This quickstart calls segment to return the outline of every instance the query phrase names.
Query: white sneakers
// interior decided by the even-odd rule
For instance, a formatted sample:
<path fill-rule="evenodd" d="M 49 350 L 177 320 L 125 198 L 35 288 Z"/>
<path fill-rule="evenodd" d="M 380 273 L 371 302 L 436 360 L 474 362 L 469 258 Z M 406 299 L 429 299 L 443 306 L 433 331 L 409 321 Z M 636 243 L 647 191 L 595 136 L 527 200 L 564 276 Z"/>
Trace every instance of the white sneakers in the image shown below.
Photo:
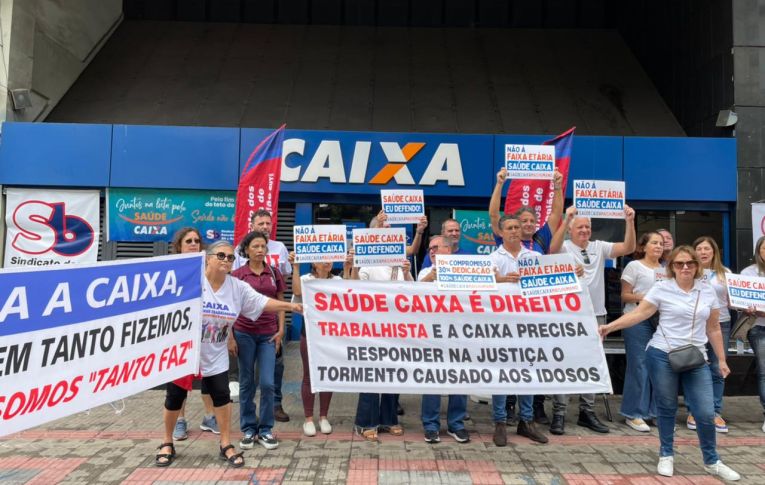
<path fill-rule="evenodd" d="M 321 418 L 319 422 L 320 429 L 321 433 L 325 434 L 329 434 L 332 433 L 332 427 L 328 420 L 325 418 Z"/>
<path fill-rule="evenodd" d="M 709 465 L 705 465 L 704 468 L 708 473 L 719 477 L 725 480 L 734 481 L 740 480 L 741 476 L 736 472 L 722 462 L 723 461 L 718 460 L 715 464 Z"/>
<path fill-rule="evenodd" d="M 650 427 L 646 424 L 644 420 L 640 418 L 630 419 L 628 417 L 625 421 L 625 424 L 634 430 L 640 432 L 650 432 Z"/>
<path fill-rule="evenodd" d="M 240 387 L 239 382 L 235 381 L 231 381 L 233 382 L 229 382 L 230 396 L 230 398 L 233 403 L 237 403 L 239 401 Z"/>
<path fill-rule="evenodd" d="M 664 456 L 659 458 L 657 469 L 658 474 L 663 476 L 672 477 L 674 470 L 673 463 L 674 461 L 673 456 Z"/>

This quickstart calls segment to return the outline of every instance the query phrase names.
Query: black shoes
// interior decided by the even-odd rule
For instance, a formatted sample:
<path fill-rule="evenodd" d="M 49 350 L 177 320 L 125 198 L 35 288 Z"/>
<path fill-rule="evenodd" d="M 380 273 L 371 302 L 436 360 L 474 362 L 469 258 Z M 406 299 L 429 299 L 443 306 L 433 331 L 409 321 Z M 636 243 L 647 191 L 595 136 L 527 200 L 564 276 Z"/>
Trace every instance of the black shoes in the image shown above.
<path fill-rule="evenodd" d="M 557 435 L 563 435 L 565 431 L 565 416 L 561 415 L 553 415 L 552 422 L 550 426 L 550 433 Z"/>
<path fill-rule="evenodd" d="M 533 408 L 534 420 L 535 423 L 543 425 L 549 425 L 550 421 L 546 415 L 544 407 L 543 401 L 539 403 L 534 402 Z"/>
<path fill-rule="evenodd" d="M 606 425 L 599 421 L 599 420 L 593 411 L 580 411 L 579 417 L 577 423 L 577 425 L 588 428 L 593 431 L 599 433 L 609 433 L 610 429 Z"/>
<path fill-rule="evenodd" d="M 541 432 L 537 430 L 533 421 L 530 422 L 520 421 L 517 426 L 517 434 L 521 436 L 527 437 L 533 441 L 544 444 L 548 442 L 548 438 Z"/>

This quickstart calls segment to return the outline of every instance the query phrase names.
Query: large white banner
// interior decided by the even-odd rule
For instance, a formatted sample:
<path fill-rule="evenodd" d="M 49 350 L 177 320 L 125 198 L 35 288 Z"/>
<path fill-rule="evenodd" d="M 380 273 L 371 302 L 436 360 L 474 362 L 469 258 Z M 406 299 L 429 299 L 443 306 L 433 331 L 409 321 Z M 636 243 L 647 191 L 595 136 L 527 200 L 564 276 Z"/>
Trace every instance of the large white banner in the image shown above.
<path fill-rule="evenodd" d="M 4 262 L 4 267 L 23 266 L 42 266 L 73 263 L 93 262 L 97 261 L 99 225 L 99 191 L 90 191 L 8 188 L 5 217 L 7 232 Z"/>
<path fill-rule="evenodd" d="M 524 298 L 516 285 L 500 284 L 498 292 L 440 292 L 434 284 L 329 280 L 308 280 L 302 287 L 312 387 L 314 391 L 407 393 L 414 394 L 560 394 L 613 392 L 593 309 L 586 292 Z"/>
<path fill-rule="evenodd" d="M 765 203 L 752 203 L 752 228 L 753 246 L 755 248 L 757 240 L 761 237 L 765 235 Z"/>
<path fill-rule="evenodd" d="M 203 257 L 201 253 L 135 260 L 128 262 L 113 262 L 39 269 L 0 269 L 0 435 L 10 434 L 122 398 L 181 377 L 196 373 L 198 368 L 201 331 Z"/>

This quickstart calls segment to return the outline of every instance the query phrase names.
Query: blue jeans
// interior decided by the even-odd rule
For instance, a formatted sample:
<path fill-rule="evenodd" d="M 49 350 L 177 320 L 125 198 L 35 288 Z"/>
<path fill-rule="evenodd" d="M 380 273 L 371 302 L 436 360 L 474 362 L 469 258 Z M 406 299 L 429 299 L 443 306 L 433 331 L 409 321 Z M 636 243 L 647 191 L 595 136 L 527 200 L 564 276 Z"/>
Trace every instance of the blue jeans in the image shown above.
<path fill-rule="evenodd" d="M 279 354 L 276 358 L 275 364 L 274 381 L 274 407 L 281 406 L 282 402 L 282 387 L 284 371 L 284 352 L 283 347 Z M 281 344 L 284 345 L 285 341 Z"/>
<path fill-rule="evenodd" d="M 421 412 L 423 427 L 425 431 L 434 431 L 438 432 L 440 429 L 440 419 L 441 395 L 422 395 Z M 456 431 L 465 428 L 464 421 L 467 405 L 467 395 L 448 395 L 447 420 L 447 427 L 448 431 Z"/>
<path fill-rule="evenodd" d="M 492 416 L 495 423 L 502 423 L 506 422 L 507 416 L 506 407 L 507 395 L 492 395 Z M 519 409 L 518 417 L 521 421 L 528 422 L 533 421 L 533 395 L 518 395 Z"/>
<path fill-rule="evenodd" d="M 765 327 L 757 325 L 754 325 L 748 333 L 748 339 L 753 350 L 757 363 L 757 368 L 758 384 L 760 401 L 764 411 L 765 411 Z"/>
<path fill-rule="evenodd" d="M 646 360 L 648 372 L 654 392 L 660 441 L 660 449 L 659 453 L 661 457 L 674 455 L 673 447 L 674 429 L 678 405 L 679 385 L 683 386 L 686 398 L 694 403 L 694 415 L 697 426 L 697 433 L 704 463 L 708 465 L 716 463 L 719 458 L 716 449 L 716 432 L 714 422 L 714 411 L 713 394 L 711 373 L 707 364 L 697 368 L 681 373 L 675 373 L 670 366 L 667 353 L 653 347 L 649 347 L 646 352 Z"/>
<path fill-rule="evenodd" d="M 256 335 L 234 330 L 234 334 L 238 348 L 238 357 L 240 392 L 240 428 L 243 433 L 250 432 L 254 434 L 266 433 L 270 432 L 274 424 L 274 384 L 275 344 L 269 341 L 273 335 Z M 257 385 L 254 374 L 256 359 L 259 368 L 260 402 L 260 420 L 256 416 L 256 407 L 253 401 Z"/>
<path fill-rule="evenodd" d="M 358 401 L 355 421 L 355 425 L 362 428 L 375 428 L 381 425 L 386 426 L 398 425 L 398 417 L 397 412 L 398 398 L 397 394 L 360 393 Z"/>
<path fill-rule="evenodd" d="M 626 367 L 622 402 L 620 410 L 620 414 L 630 419 L 648 419 L 656 416 L 656 410 L 646 366 L 646 346 L 655 331 L 648 321 L 644 321 L 621 331 L 624 339 L 626 358 Z"/>
<path fill-rule="evenodd" d="M 712 377 L 714 400 L 714 409 L 716 414 L 720 415 L 722 411 L 723 398 L 725 385 L 725 381 L 720 372 L 719 367 L 719 360 L 710 343 L 706 343 L 709 365 Z M 727 353 L 730 338 L 731 322 L 726 322 L 720 322 L 724 352 Z M 693 414 L 692 409 L 693 403 L 686 399 L 686 405 L 689 414 Z"/>

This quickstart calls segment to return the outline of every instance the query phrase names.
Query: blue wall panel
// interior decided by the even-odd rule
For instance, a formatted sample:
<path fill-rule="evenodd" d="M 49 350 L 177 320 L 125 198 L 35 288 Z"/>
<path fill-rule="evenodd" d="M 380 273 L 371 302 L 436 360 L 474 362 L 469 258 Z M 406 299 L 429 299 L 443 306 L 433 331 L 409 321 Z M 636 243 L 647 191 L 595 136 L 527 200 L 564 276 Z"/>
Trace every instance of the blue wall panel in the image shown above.
<path fill-rule="evenodd" d="M 125 125 L 114 125 L 113 138 L 113 153 L 111 177 L 111 186 L 115 187 L 208 189 L 217 190 L 236 190 L 238 179 L 239 128 L 176 127 Z"/>
<path fill-rule="evenodd" d="M 108 187 L 111 150 L 111 139 L 112 125 L 36 123 L 19 123 L 7 122 L 3 124 L 2 141 L 0 145 L 0 184 L 9 185 L 101 187 Z"/>
<path fill-rule="evenodd" d="M 635 138 L 624 138 L 624 173 L 628 200 L 632 193 L 640 193 L 640 199 L 648 200 L 685 201 L 736 201 L 737 181 L 736 140 L 731 138 Z"/>

